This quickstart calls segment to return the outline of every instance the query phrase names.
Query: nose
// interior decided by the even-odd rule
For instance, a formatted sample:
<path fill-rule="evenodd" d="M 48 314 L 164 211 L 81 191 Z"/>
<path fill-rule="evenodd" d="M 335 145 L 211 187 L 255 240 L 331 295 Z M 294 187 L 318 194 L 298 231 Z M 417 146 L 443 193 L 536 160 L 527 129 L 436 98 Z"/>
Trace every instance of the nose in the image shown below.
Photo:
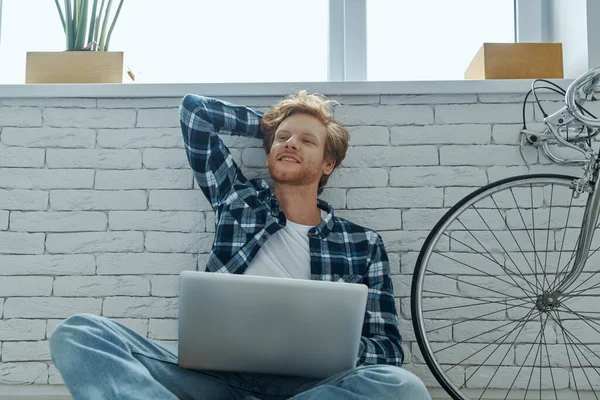
<path fill-rule="evenodd" d="M 287 148 L 291 147 L 295 149 L 297 149 L 297 145 L 295 137 L 291 136 L 285 143 L 285 148 Z"/>

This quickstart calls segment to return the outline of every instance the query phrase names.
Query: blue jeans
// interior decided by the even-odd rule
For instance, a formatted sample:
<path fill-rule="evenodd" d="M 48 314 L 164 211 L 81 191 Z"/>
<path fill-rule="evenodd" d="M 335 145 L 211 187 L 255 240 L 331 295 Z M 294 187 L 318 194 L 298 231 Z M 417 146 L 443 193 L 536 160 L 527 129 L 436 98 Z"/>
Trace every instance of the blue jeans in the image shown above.
<path fill-rule="evenodd" d="M 88 314 L 79 314 L 71 317 L 61 323 L 52 334 L 50 341 L 52 359 L 74 399 L 96 400 L 161 399 L 201 399 L 205 400 L 246 399 L 279 400 L 291 398 L 296 400 L 335 399 L 419 400 L 431 399 L 424 385 L 415 375 L 401 368 L 383 365 L 358 367 L 323 380 L 274 375 L 204 371 L 185 369 L 177 366 L 177 357 L 174 353 L 118 323 L 107 318 Z"/>

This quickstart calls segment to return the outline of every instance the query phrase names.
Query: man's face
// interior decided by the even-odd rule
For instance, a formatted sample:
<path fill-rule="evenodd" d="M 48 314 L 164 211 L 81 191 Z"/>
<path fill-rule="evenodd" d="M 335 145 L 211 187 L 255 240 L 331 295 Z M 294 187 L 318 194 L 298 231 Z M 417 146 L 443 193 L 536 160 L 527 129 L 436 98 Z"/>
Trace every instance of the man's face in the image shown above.
<path fill-rule="evenodd" d="M 313 184 L 317 185 L 323 173 L 330 174 L 334 166 L 334 161 L 324 161 L 325 146 L 327 137 L 326 127 L 316 118 L 308 114 L 298 113 L 290 116 L 283 121 L 277 129 L 271 149 L 266 161 L 266 165 L 275 183 L 294 184 L 300 186 L 305 186 Z"/>

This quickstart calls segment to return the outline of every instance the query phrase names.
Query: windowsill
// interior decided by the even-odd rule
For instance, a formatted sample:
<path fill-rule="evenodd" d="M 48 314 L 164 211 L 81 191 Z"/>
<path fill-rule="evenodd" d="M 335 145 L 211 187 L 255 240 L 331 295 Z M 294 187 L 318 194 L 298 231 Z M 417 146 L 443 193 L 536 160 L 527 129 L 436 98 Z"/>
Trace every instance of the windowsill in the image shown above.
<path fill-rule="evenodd" d="M 422 95 L 492 93 L 526 93 L 531 87 L 532 79 L 520 80 L 477 80 L 431 81 L 351 82 L 303 82 L 281 83 L 199 83 L 155 84 L 141 83 L 107 84 L 0 84 L 0 98 L 58 98 L 85 97 L 98 98 L 175 97 L 181 97 L 188 93 L 196 93 L 208 96 L 279 96 L 286 95 L 298 89 L 302 89 L 327 95 Z M 557 79 L 552 81 L 565 88 L 571 83 L 572 79 Z"/>

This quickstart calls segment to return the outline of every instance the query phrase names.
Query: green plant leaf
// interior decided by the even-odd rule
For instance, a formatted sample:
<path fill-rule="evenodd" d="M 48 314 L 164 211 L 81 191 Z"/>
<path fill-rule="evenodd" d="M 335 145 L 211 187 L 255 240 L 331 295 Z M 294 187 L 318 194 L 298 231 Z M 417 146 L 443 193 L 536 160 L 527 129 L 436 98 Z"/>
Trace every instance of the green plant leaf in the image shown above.
<path fill-rule="evenodd" d="M 66 33 L 66 50 L 74 50 L 74 33 L 73 20 L 71 4 L 71 0 L 64 0 L 65 6 L 65 22 L 67 30 Z"/>
<path fill-rule="evenodd" d="M 94 31 L 96 22 L 97 2 L 99 0 L 93 0 L 92 10 L 90 16 L 90 23 L 88 36 L 87 40 L 86 45 L 90 43 L 94 40 Z"/>
<path fill-rule="evenodd" d="M 85 39 L 88 22 L 88 0 L 78 0 L 79 13 L 76 28 L 77 30 L 75 42 L 75 49 L 79 50 L 83 49 L 85 45 Z"/>
<path fill-rule="evenodd" d="M 121 10 L 124 0 L 120 0 L 120 2 L 116 12 L 109 30 L 108 33 L 104 49 L 106 50 L 104 51 L 108 51 L 109 47 L 110 38 L 111 38 L 113 30 L 115 26 Z"/>
<path fill-rule="evenodd" d="M 60 5 L 58 0 L 55 0 L 55 2 L 60 18 L 63 29 L 66 35 L 66 28 L 65 19 Z"/>
<path fill-rule="evenodd" d="M 107 30 L 109 15 L 112 3 L 112 0 L 108 0 L 107 6 L 104 17 L 102 23 L 102 27 L 100 37 L 99 47 L 98 51 L 105 51 L 105 45 Z"/>
<path fill-rule="evenodd" d="M 102 0 L 101 6 L 96 18 L 94 37 L 93 39 L 96 43 L 95 49 L 99 51 L 99 30 L 101 23 L 102 16 L 104 11 L 105 0 Z"/>

